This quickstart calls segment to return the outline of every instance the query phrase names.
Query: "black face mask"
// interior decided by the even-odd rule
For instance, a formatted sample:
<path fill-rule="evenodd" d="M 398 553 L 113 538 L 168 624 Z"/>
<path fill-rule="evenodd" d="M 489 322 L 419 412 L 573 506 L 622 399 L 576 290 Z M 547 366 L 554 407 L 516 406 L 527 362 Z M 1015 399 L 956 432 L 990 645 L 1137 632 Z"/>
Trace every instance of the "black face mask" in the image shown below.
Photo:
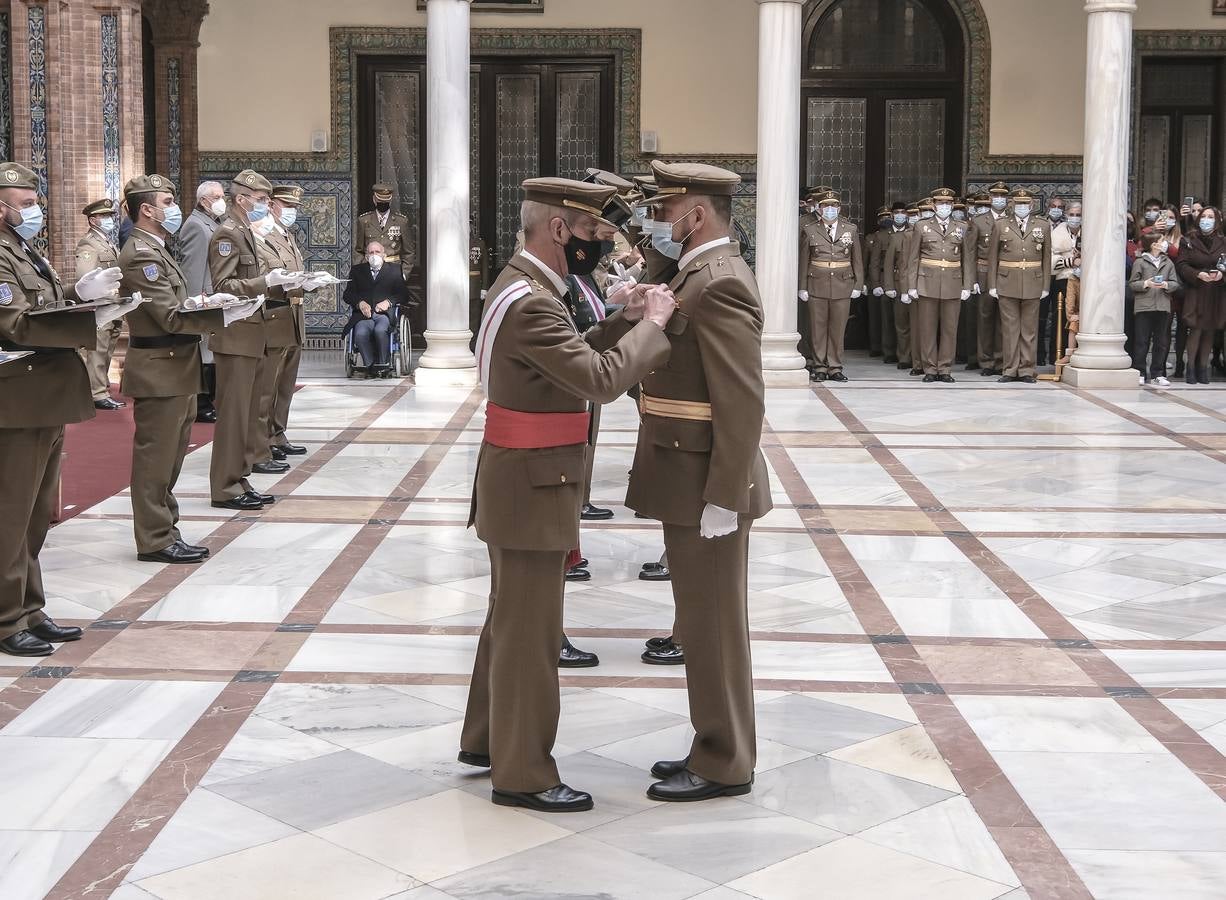
<path fill-rule="evenodd" d="M 375 204 L 376 210 L 381 213 L 387 213 L 390 209 L 390 202 L 379 202 Z"/>
<path fill-rule="evenodd" d="M 879 220 L 878 225 L 880 230 L 889 230 L 893 223 L 892 218 L 883 218 Z"/>
<path fill-rule="evenodd" d="M 595 269 L 605 254 L 604 242 L 593 240 L 584 240 L 573 234 L 564 248 L 569 275 L 583 276 L 591 274 Z"/>

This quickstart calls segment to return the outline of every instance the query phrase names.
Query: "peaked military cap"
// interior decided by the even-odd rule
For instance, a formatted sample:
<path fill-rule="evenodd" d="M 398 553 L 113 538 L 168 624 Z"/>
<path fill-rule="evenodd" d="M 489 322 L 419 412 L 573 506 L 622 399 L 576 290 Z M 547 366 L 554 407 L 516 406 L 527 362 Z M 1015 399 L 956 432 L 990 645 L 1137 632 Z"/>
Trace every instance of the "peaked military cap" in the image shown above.
<path fill-rule="evenodd" d="M 110 198 L 104 198 L 93 202 L 85 206 L 82 211 L 84 216 L 114 215 L 117 211 L 115 202 Z"/>
<path fill-rule="evenodd" d="M 841 201 L 839 195 L 834 190 L 828 190 L 820 195 L 810 199 L 817 199 L 819 206 L 834 205 L 841 205 Z"/>
<path fill-rule="evenodd" d="M 978 205 L 990 204 L 990 196 L 985 190 L 977 192 L 969 198 L 972 202 Z"/>
<path fill-rule="evenodd" d="M 1010 189 L 1006 183 L 1002 181 L 997 181 L 989 187 L 988 192 L 991 195 L 1004 195 L 1006 196 L 1010 194 Z"/>
<path fill-rule="evenodd" d="M 568 209 L 574 209 L 587 214 L 598 220 L 614 227 L 619 227 L 606 219 L 604 213 L 606 207 L 617 193 L 615 188 L 576 180 L 553 177 L 527 179 L 522 184 L 525 200 Z"/>
<path fill-rule="evenodd" d="M 650 198 L 659 190 L 654 175 L 633 175 L 632 179 L 639 193 L 645 198 Z"/>
<path fill-rule="evenodd" d="M 156 174 L 149 174 L 136 176 L 128 181 L 124 187 L 124 195 L 127 197 L 135 194 L 155 192 L 169 192 L 173 195 L 177 193 L 176 184 L 169 178 Z"/>
<path fill-rule="evenodd" d="M 271 194 L 272 199 L 291 205 L 296 206 L 300 205 L 302 201 L 303 190 L 300 186 L 294 185 L 278 185 L 273 190 Z"/>
<path fill-rule="evenodd" d="M 1031 201 L 1035 199 L 1033 194 L 1023 188 L 1017 188 L 1009 195 L 1011 200 L 1015 202 L 1022 201 L 1022 202 Z"/>
<path fill-rule="evenodd" d="M 916 208 L 921 211 L 934 210 L 934 202 L 932 197 L 924 197 L 916 203 Z"/>
<path fill-rule="evenodd" d="M 271 193 L 273 187 L 270 181 L 262 175 L 250 169 L 245 169 L 233 178 L 234 184 L 248 189 L 257 192 Z"/>
<path fill-rule="evenodd" d="M 823 195 L 832 191 L 832 187 L 825 185 L 821 185 L 817 186 L 811 187 L 806 191 L 806 199 L 813 200 L 817 200 Z"/>
<path fill-rule="evenodd" d="M 958 200 L 956 192 L 949 188 L 939 188 L 932 191 L 931 198 L 934 201 L 940 200 L 947 201 L 954 201 Z"/>
<path fill-rule="evenodd" d="M 695 163 L 666 163 L 653 159 L 652 166 L 658 188 L 657 193 L 646 202 L 651 203 L 661 202 L 669 197 L 685 195 L 706 196 L 732 196 L 742 179 L 737 173 L 710 165 Z"/>
<path fill-rule="evenodd" d="M 0 167 L 0 187 L 15 188 L 24 188 L 38 191 L 40 188 L 38 175 L 32 170 L 18 163 L 12 162 L 1 162 Z"/>
<path fill-rule="evenodd" d="M 881 218 L 890 216 L 892 212 L 891 207 L 882 205 L 877 211 L 876 217 Z"/>
<path fill-rule="evenodd" d="M 953 204 L 954 210 L 960 209 L 965 211 L 968 207 L 968 202 L 961 198 L 956 198 Z"/>
<path fill-rule="evenodd" d="M 375 200 L 380 201 L 390 201 L 393 197 L 393 188 L 388 184 L 380 182 L 373 185 L 372 190 Z"/>
<path fill-rule="evenodd" d="M 614 188 L 622 196 L 632 191 L 636 188 L 634 183 L 614 173 L 596 168 L 588 168 L 584 181 Z"/>
<path fill-rule="evenodd" d="M 918 202 L 907 206 L 906 210 L 908 214 L 914 216 L 918 216 L 920 209 Z"/>

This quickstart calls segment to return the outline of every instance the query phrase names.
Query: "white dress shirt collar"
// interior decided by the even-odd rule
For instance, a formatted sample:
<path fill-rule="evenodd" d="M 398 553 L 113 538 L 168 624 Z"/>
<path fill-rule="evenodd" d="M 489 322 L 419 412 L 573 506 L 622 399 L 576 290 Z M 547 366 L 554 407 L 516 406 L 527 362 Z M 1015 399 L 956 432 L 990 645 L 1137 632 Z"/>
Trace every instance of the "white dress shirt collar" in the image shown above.
<path fill-rule="evenodd" d="M 732 240 L 728 237 L 724 237 L 705 243 L 685 253 L 678 261 L 678 271 L 683 270 L 701 254 L 710 249 L 723 245 L 730 244 Z"/>
<path fill-rule="evenodd" d="M 141 228 L 134 227 L 133 230 L 147 237 L 156 241 L 163 246 L 165 246 L 165 241 L 164 239 Z"/>
<path fill-rule="evenodd" d="M 564 278 L 555 272 L 547 265 L 525 249 L 521 251 L 521 255 L 542 272 L 551 282 L 556 291 L 559 298 L 565 298 L 569 293 L 567 284 Z"/>

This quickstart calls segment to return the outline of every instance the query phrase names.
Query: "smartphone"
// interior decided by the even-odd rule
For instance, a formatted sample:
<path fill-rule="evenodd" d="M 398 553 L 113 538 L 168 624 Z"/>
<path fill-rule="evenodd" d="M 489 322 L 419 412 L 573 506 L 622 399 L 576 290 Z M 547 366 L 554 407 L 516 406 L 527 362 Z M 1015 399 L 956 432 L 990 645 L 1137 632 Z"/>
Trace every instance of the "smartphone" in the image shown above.
<path fill-rule="evenodd" d="M 1192 207 L 1194 203 L 1194 197 L 1190 196 L 1184 197 L 1184 205 L 1188 207 Z"/>
<path fill-rule="evenodd" d="M 1158 274 L 1156 274 L 1150 279 L 1153 284 L 1165 284 L 1165 276 Z"/>

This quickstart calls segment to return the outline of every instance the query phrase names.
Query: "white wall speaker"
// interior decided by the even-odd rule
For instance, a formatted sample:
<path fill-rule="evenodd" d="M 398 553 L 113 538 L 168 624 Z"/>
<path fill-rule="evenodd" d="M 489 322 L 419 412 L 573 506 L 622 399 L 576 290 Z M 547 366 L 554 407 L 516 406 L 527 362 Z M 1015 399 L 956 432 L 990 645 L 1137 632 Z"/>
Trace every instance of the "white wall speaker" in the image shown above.
<path fill-rule="evenodd" d="M 649 154 L 654 154 L 658 152 L 658 133 L 655 131 L 643 131 L 641 134 L 641 152 Z"/>
<path fill-rule="evenodd" d="M 312 132 L 310 142 L 311 151 L 315 153 L 324 153 L 328 151 L 328 131 L 320 129 Z"/>

